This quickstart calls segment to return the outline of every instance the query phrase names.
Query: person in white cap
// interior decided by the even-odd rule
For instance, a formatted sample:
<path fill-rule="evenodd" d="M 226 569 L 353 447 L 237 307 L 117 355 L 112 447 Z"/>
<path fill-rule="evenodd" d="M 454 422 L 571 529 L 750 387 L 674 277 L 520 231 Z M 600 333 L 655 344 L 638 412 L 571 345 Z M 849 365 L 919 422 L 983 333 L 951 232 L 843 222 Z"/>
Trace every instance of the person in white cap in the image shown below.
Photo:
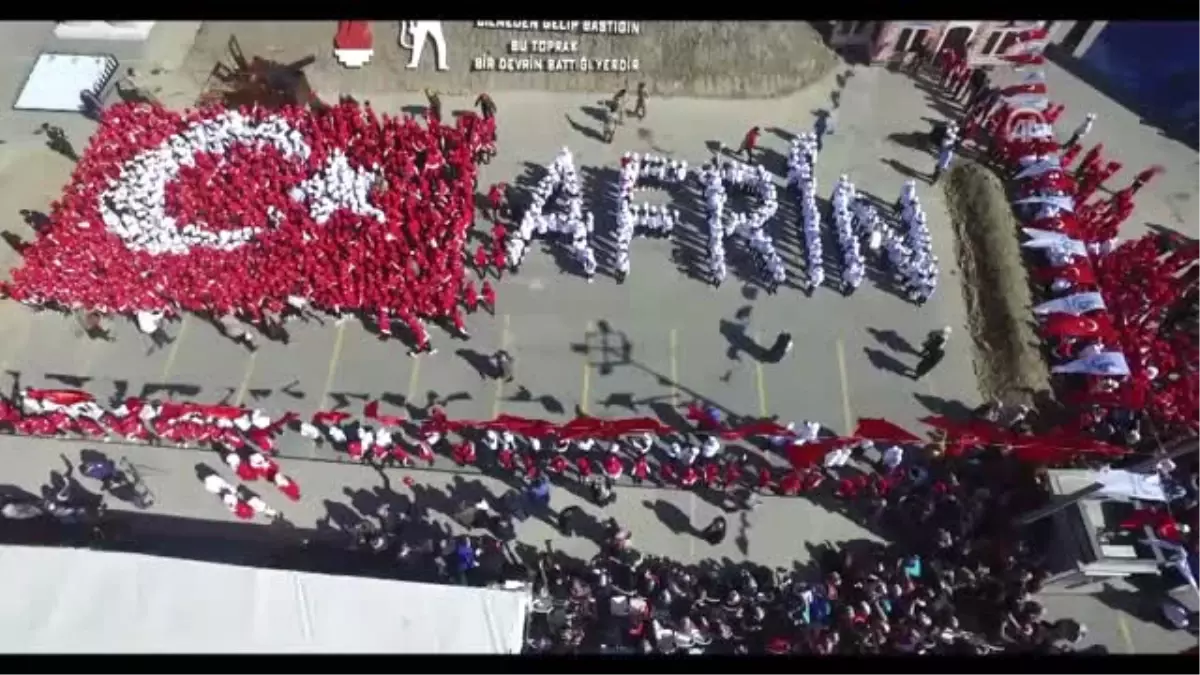
<path fill-rule="evenodd" d="M 1075 145 L 1088 135 L 1092 129 L 1097 116 L 1096 113 L 1088 113 L 1084 121 L 1080 126 L 1076 128 L 1069 140 L 1062 146 L 1065 148 Z"/>

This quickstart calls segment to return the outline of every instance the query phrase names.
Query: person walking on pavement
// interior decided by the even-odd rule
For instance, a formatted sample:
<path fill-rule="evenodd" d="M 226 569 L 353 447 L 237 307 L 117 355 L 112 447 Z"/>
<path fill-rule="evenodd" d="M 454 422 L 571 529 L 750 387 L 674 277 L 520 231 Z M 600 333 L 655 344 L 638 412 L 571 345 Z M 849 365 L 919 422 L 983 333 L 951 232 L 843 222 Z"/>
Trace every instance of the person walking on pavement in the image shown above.
<path fill-rule="evenodd" d="M 436 91 L 426 88 L 424 92 L 426 96 L 428 104 L 428 113 L 431 119 L 436 120 L 440 122 L 442 118 L 442 107 L 439 94 Z"/>
<path fill-rule="evenodd" d="M 505 350 L 498 350 L 493 356 L 493 364 L 497 375 L 497 379 L 501 379 L 506 382 L 511 382 L 513 379 L 513 361 L 511 355 Z"/>
<path fill-rule="evenodd" d="M 479 94 L 475 101 L 475 105 L 479 108 L 483 119 L 487 120 L 493 118 L 496 113 L 496 105 L 488 93 L 484 92 Z"/>
<path fill-rule="evenodd" d="M 37 133 L 44 133 L 48 138 L 47 144 L 50 149 L 72 161 L 78 161 L 79 157 L 68 139 L 65 132 L 62 127 L 44 122 Z"/>
<path fill-rule="evenodd" d="M 917 381 L 932 370 L 945 356 L 944 348 L 951 333 L 951 328 L 947 326 L 938 331 L 931 332 L 923 344 L 919 362 L 913 372 L 912 378 Z"/>
<path fill-rule="evenodd" d="M 644 119 L 646 112 L 646 105 L 647 95 L 645 82 L 639 82 L 637 87 L 636 94 L 635 105 L 632 114 L 640 120 Z"/>
<path fill-rule="evenodd" d="M 609 109 L 615 113 L 617 124 L 623 124 L 625 113 L 625 99 L 627 95 L 627 88 L 620 88 L 608 102 Z"/>
<path fill-rule="evenodd" d="M 737 153 L 739 155 L 744 154 L 747 162 L 753 162 L 753 152 L 756 148 L 760 132 L 759 126 L 754 126 L 745 135 Z"/>
<path fill-rule="evenodd" d="M 611 144 L 615 136 L 617 123 L 616 118 L 616 112 L 608 107 L 602 108 L 602 140 L 607 144 Z"/>
<path fill-rule="evenodd" d="M 726 519 L 722 516 L 717 516 L 710 524 L 700 531 L 700 537 L 713 546 L 719 545 L 725 539 L 727 524 Z"/>
<path fill-rule="evenodd" d="M 1087 113 L 1084 121 L 1073 133 L 1069 140 L 1061 146 L 1066 148 L 1077 144 L 1085 137 L 1089 134 L 1097 117 L 1096 113 Z"/>

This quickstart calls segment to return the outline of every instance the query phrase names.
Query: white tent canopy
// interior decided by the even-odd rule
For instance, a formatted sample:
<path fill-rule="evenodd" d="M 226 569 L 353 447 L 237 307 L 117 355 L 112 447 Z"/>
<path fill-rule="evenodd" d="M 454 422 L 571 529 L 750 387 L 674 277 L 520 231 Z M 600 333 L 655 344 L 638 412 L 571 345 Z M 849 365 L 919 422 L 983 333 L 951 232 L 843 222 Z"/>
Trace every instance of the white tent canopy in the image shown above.
<path fill-rule="evenodd" d="M 521 650 L 530 599 L 528 593 L 252 568 L 132 554 L 75 549 L 0 546 L 0 578 L 7 580 L 0 606 L 0 653 L 277 653 L 282 652 L 515 654 Z"/>

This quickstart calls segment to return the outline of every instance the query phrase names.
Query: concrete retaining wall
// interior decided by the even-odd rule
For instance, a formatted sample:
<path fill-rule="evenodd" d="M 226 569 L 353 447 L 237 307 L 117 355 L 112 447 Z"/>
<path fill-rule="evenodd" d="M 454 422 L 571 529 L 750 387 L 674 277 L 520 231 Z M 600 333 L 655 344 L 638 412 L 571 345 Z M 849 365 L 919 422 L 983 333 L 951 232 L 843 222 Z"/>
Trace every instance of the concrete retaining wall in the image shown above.
<path fill-rule="evenodd" d="M 653 95 L 735 98 L 763 98 L 787 95 L 823 77 L 838 61 L 811 25 L 801 22 L 640 22 L 640 35 L 604 35 L 567 32 L 477 28 L 472 22 L 444 22 L 449 71 L 436 72 L 433 43 L 427 43 L 419 70 L 407 70 L 410 52 L 398 45 L 399 22 L 374 21 L 373 26 L 375 55 L 362 70 L 345 70 L 332 57 L 336 22 L 205 22 L 185 66 L 191 76 L 202 82 L 217 61 L 230 63 L 227 46 L 231 36 L 236 36 L 246 58 L 258 56 L 288 63 L 312 54 L 318 59 L 307 71 L 315 88 L 322 91 L 338 90 L 358 96 L 433 88 L 449 96 L 484 91 L 525 90 L 608 93 L 644 80 Z M 583 72 L 471 72 L 474 56 L 520 57 L 509 52 L 510 41 L 520 39 L 575 41 L 579 47 L 576 54 L 536 55 L 545 58 L 638 59 L 639 72 L 613 73 Z"/>

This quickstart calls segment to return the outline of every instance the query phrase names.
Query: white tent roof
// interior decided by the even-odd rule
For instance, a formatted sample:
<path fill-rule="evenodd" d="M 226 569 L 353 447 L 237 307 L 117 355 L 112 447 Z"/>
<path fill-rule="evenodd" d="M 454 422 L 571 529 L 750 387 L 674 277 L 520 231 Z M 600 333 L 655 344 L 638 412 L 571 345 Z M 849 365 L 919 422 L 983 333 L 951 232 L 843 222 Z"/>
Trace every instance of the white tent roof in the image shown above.
<path fill-rule="evenodd" d="M 261 569 L 122 553 L 74 549 L 0 546 L 0 577 L 6 581 L 0 605 L 0 652 L 53 653 L 251 653 L 255 652 L 434 653 L 514 654 L 521 649 L 529 603 L 528 593 Z"/>

